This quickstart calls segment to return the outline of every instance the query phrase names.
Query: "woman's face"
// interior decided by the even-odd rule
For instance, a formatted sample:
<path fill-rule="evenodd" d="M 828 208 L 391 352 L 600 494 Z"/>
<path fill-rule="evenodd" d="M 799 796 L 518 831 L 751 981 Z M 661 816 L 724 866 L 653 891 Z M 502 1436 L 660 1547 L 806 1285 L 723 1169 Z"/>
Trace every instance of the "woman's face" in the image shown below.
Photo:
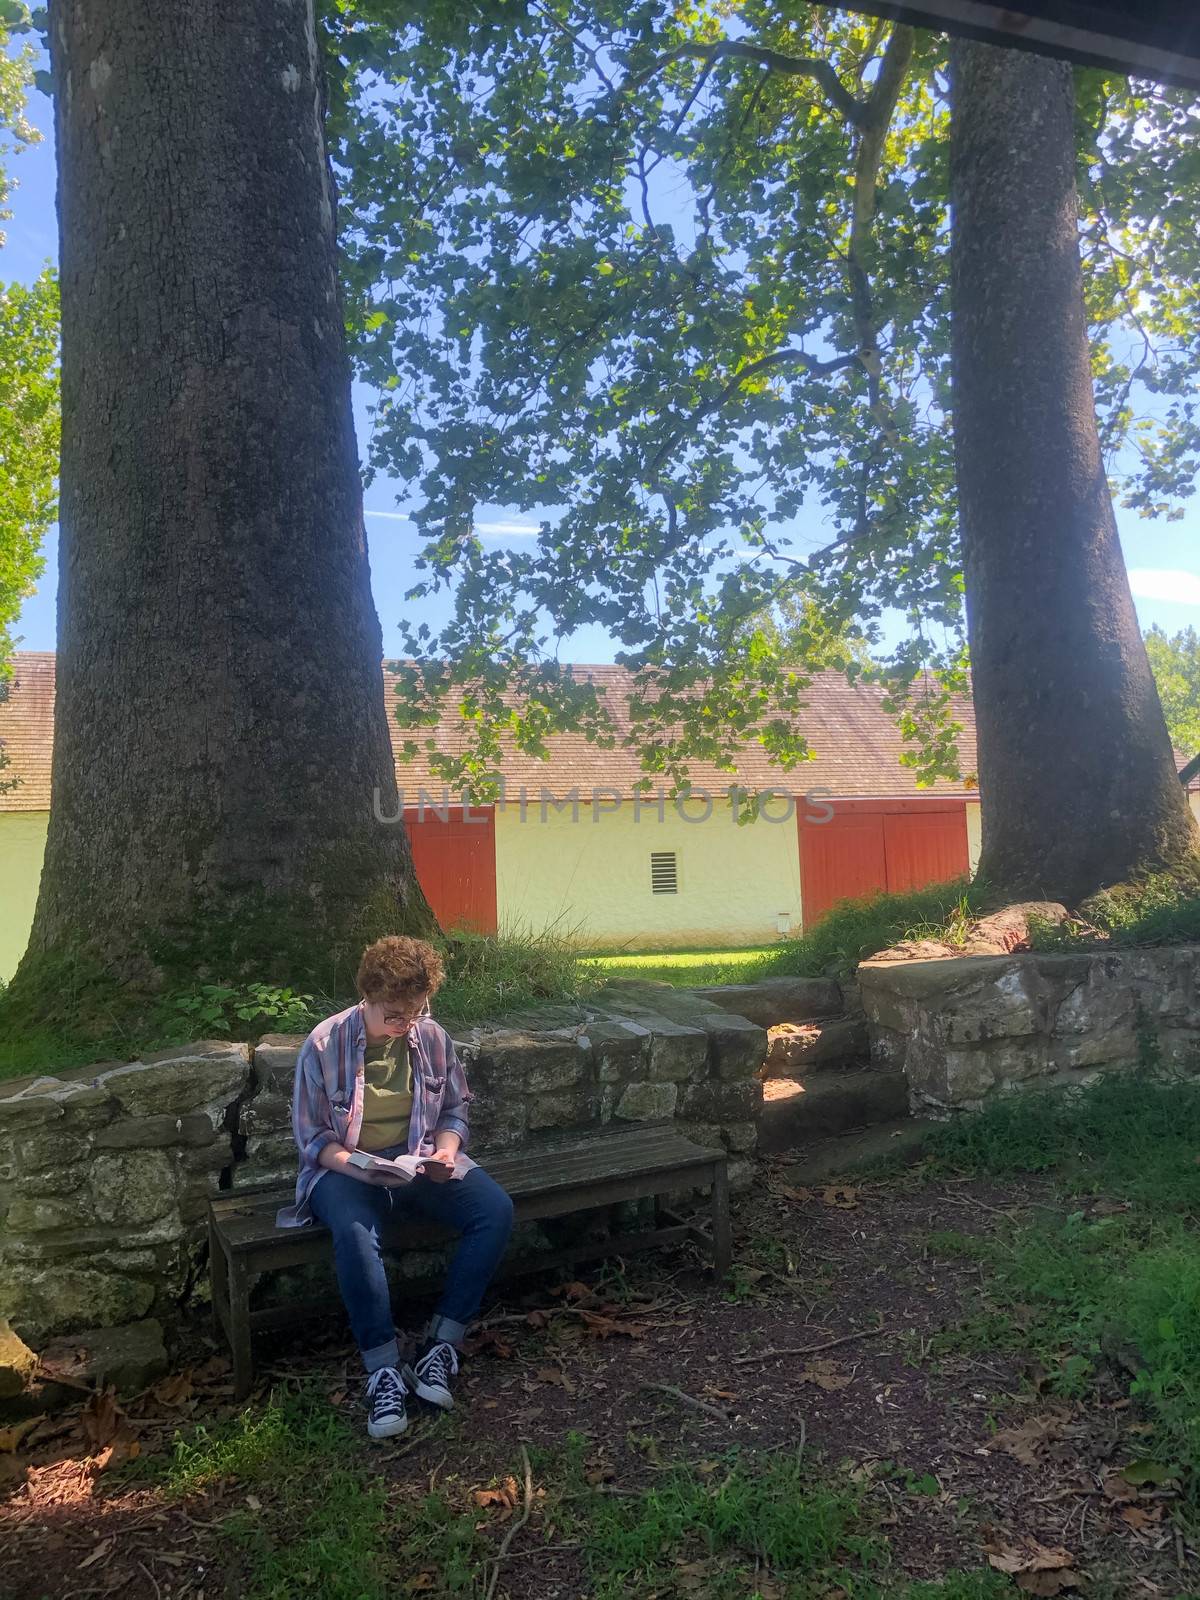
<path fill-rule="evenodd" d="M 364 1020 L 367 1033 L 375 1037 L 399 1037 L 405 1035 L 416 1020 L 427 1011 L 430 996 L 426 994 L 403 1002 L 385 1002 L 362 1000 Z"/>

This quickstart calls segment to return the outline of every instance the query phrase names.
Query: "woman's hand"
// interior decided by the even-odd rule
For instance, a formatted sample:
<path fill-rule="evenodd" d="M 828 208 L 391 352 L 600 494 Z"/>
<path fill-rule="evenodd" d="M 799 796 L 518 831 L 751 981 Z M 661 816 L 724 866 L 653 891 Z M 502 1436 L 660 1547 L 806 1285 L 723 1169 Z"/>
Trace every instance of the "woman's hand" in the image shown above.
<path fill-rule="evenodd" d="M 448 1181 L 453 1177 L 455 1156 L 454 1151 L 450 1149 L 439 1149 L 431 1156 L 423 1158 L 422 1173 L 433 1182 L 440 1183 Z"/>

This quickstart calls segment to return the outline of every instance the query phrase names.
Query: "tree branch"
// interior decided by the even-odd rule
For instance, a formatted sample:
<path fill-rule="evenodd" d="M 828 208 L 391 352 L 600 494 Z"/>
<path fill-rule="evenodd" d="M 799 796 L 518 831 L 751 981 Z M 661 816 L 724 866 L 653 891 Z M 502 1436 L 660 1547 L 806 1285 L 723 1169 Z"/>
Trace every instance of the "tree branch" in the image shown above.
<path fill-rule="evenodd" d="M 773 352 L 743 366 L 728 380 L 718 394 L 689 414 L 684 425 L 673 432 L 655 454 L 648 467 L 648 476 L 655 477 L 666 456 L 682 437 L 706 417 L 722 407 L 731 396 L 749 379 L 765 371 L 784 366 L 796 366 L 812 375 L 824 375 L 862 364 L 858 352 L 822 361 L 800 350 L 785 349 Z"/>
<path fill-rule="evenodd" d="M 814 57 L 794 56 L 743 41 L 721 41 L 712 43 L 688 42 L 663 53 L 646 69 L 620 86 L 622 95 L 635 92 L 668 67 L 681 60 L 695 59 L 714 64 L 722 60 L 733 59 L 754 62 L 782 75 L 808 77 L 818 85 L 832 105 L 855 127 L 863 126 L 871 99 L 861 103 L 844 85 L 829 61 Z"/>

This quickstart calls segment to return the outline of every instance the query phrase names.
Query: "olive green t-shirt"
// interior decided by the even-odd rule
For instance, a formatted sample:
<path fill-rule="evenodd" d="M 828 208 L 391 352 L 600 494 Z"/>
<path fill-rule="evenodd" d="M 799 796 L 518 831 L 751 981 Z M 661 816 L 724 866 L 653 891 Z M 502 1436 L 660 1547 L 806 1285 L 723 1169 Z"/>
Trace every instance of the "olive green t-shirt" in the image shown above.
<path fill-rule="evenodd" d="M 396 1038 L 377 1045 L 368 1044 L 365 1051 L 363 1116 L 357 1147 L 371 1153 L 397 1146 L 407 1146 L 413 1100 L 412 1071 L 408 1044 L 405 1038 Z"/>

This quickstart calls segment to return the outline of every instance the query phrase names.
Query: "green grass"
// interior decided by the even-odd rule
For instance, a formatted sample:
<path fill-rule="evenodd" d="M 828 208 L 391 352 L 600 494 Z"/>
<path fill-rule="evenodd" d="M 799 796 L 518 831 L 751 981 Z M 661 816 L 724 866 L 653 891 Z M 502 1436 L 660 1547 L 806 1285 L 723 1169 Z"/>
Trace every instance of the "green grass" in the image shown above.
<path fill-rule="evenodd" d="M 1200 1167 L 1200 1081 L 1170 1083 L 1138 1070 L 1102 1079 L 1090 1089 L 1072 1095 L 1028 1094 L 997 1102 L 978 1115 L 935 1132 L 929 1146 L 936 1166 L 1005 1177 L 1022 1172 L 1052 1172 L 1065 1202 L 998 1236 L 978 1241 L 961 1235 L 937 1235 L 929 1243 L 937 1253 L 972 1253 L 986 1268 L 986 1290 L 994 1306 L 941 1341 L 941 1349 L 1020 1348 L 1044 1365 L 1053 1390 L 1076 1399 L 1092 1391 L 1101 1365 L 1126 1376 L 1131 1393 L 1143 1401 L 1156 1424 L 1143 1453 L 1180 1477 L 1192 1515 L 1200 1514 Z"/>
<path fill-rule="evenodd" d="M 156 1488 L 167 1503 L 217 1492 L 197 1526 L 207 1529 L 236 1588 L 250 1600 L 286 1600 L 307 1594 L 325 1600 L 379 1600 L 415 1585 L 432 1597 L 482 1596 L 502 1525 L 482 1513 L 448 1461 L 436 1491 L 412 1492 L 413 1475 L 400 1468 L 392 1480 L 382 1469 L 381 1456 L 312 1389 L 272 1397 L 263 1408 L 212 1428 L 196 1427 L 177 1437 L 170 1456 L 136 1460 L 121 1477 Z M 705 1600 L 818 1600 L 836 1586 L 851 1600 L 998 1600 L 1009 1591 L 993 1573 L 953 1573 L 937 1581 L 912 1584 L 892 1574 L 888 1548 L 859 1484 L 823 1475 L 795 1454 L 758 1455 L 731 1450 L 717 1461 L 665 1463 L 650 1486 L 616 1496 L 588 1483 L 587 1465 L 594 1441 L 572 1433 L 564 1445 L 531 1450 L 536 1486 L 544 1492 L 522 1547 L 540 1540 L 574 1547 L 587 1575 L 588 1600 L 625 1600 L 631 1592 L 705 1596 Z M 518 1580 L 515 1568 L 503 1574 L 508 1586 Z"/>
<path fill-rule="evenodd" d="M 933 938 L 953 944 L 960 941 L 970 918 L 985 911 L 996 898 L 986 887 L 960 879 L 903 894 L 880 893 L 860 899 L 839 902 L 810 930 L 794 938 L 780 940 L 769 945 L 739 950 L 650 951 L 597 954 L 585 959 L 604 975 L 642 977 L 681 986 L 752 981 L 773 975 L 850 977 L 859 962 L 898 942 L 912 938 Z"/>
<path fill-rule="evenodd" d="M 704 950 L 601 953 L 581 958 L 582 963 L 602 978 L 635 978 L 662 982 L 681 987 L 750 982 L 775 972 L 771 963 L 779 947 L 773 944 L 732 950 Z"/>
<path fill-rule="evenodd" d="M 0 1080 L 100 1061 L 132 1059 L 146 1052 L 201 1038 L 216 1037 L 253 1042 L 270 1032 L 305 1033 L 321 1019 L 351 1004 L 354 996 L 311 993 L 251 983 L 205 982 L 159 997 L 149 1015 L 135 1025 L 115 1016 L 91 1014 L 88 1027 L 82 1030 L 73 1020 L 88 1009 L 87 995 L 92 975 L 64 970 L 61 979 L 63 1025 L 59 1029 L 4 1027 L 4 986 L 0 983 Z M 573 942 L 559 934 L 485 936 L 456 931 L 440 940 L 448 977 L 434 1004 L 435 1014 L 449 1025 L 462 1026 L 510 1011 L 581 999 L 603 980 L 579 960 Z"/>
<path fill-rule="evenodd" d="M 1032 930 L 1034 948 L 1046 950 L 1067 950 L 1094 947 L 1161 945 L 1200 941 L 1200 859 L 1192 858 L 1171 870 L 1149 874 L 1094 894 L 1079 907 L 1079 915 L 1060 927 L 1045 925 Z"/>

